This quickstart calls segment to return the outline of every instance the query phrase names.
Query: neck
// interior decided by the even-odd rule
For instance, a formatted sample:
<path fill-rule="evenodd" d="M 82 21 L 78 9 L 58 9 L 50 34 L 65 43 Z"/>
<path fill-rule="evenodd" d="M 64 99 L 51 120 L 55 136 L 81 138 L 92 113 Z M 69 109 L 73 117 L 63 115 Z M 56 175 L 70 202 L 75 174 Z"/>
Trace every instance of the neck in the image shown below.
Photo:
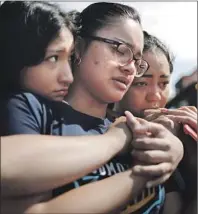
<path fill-rule="evenodd" d="M 68 96 L 66 98 L 66 102 L 74 109 L 82 113 L 84 113 L 91 116 L 101 118 L 105 118 L 108 104 L 104 103 L 103 103 L 95 98 L 94 97 L 91 93 L 90 91 L 89 91 L 80 84 L 76 83 L 73 83 L 70 87 Z"/>

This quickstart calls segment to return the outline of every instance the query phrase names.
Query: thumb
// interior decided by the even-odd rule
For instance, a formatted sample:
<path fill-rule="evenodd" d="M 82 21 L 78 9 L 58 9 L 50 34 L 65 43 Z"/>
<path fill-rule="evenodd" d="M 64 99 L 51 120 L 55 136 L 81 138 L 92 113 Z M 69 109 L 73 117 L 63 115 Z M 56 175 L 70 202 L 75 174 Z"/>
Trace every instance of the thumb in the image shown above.
<path fill-rule="evenodd" d="M 159 124 L 151 122 L 149 122 L 143 119 L 139 118 L 135 118 L 130 112 L 126 111 L 125 113 L 127 120 L 127 124 L 130 128 L 133 131 L 137 131 L 139 133 L 150 133 L 154 135 L 155 136 L 159 134 L 163 129 L 163 126 Z"/>
<path fill-rule="evenodd" d="M 127 124 L 131 130 L 132 131 L 137 131 L 141 133 L 142 128 L 141 123 L 142 125 L 142 121 L 138 119 L 141 119 L 139 118 L 134 117 L 132 113 L 128 111 L 125 111 L 126 119 Z M 144 133 L 144 130 L 143 131 Z"/>
<path fill-rule="evenodd" d="M 122 117 L 116 118 L 116 120 L 110 125 L 110 129 L 112 127 L 116 127 L 117 125 L 121 123 L 125 123 L 126 121 L 126 117 L 124 116 L 120 116 Z"/>

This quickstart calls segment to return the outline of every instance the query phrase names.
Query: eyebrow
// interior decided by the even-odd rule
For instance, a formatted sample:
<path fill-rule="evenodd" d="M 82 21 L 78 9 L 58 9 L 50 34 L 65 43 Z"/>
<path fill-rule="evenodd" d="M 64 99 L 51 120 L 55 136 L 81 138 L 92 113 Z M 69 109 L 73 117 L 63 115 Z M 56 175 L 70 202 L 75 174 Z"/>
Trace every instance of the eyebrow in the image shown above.
<path fill-rule="evenodd" d="M 47 49 L 47 52 L 59 53 L 60 52 L 66 52 L 66 49 L 65 48 L 62 48 L 58 49 Z"/>
<path fill-rule="evenodd" d="M 51 48 L 47 49 L 47 51 L 45 52 L 50 53 L 61 53 L 65 52 L 68 53 L 74 50 L 74 46 L 73 44 L 69 50 L 68 51 L 65 47 L 61 48 L 62 47 L 58 48 L 54 49 L 56 48 L 52 49 L 54 48 L 50 49 Z"/>
<path fill-rule="evenodd" d="M 140 77 L 142 78 L 152 78 L 154 76 L 151 74 L 145 74 Z M 160 78 L 169 78 L 170 76 L 171 75 L 166 75 L 162 74 L 164 75 L 160 75 Z"/>

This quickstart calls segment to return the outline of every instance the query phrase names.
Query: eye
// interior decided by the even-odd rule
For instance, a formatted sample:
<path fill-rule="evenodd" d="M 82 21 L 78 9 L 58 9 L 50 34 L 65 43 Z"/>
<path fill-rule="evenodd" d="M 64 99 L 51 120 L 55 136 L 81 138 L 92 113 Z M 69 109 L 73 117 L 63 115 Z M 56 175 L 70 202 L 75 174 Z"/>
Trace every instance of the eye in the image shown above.
<path fill-rule="evenodd" d="M 147 83 L 145 82 L 136 82 L 132 83 L 132 86 L 143 87 L 143 86 L 147 86 Z"/>
<path fill-rule="evenodd" d="M 114 44 L 110 44 L 110 46 L 113 52 L 115 53 L 119 52 L 118 49 L 118 45 Z"/>
<path fill-rule="evenodd" d="M 169 81 L 165 81 L 167 82 L 162 82 L 160 83 L 160 87 L 164 89 L 169 85 Z"/>
<path fill-rule="evenodd" d="M 68 61 L 71 62 L 72 62 L 73 58 L 74 60 L 75 55 L 74 51 L 73 53 L 72 51 L 68 57 Z"/>
<path fill-rule="evenodd" d="M 129 47 L 124 44 L 119 44 L 121 45 L 117 46 L 117 52 L 121 55 L 131 56 L 131 51 Z"/>
<path fill-rule="evenodd" d="M 59 57 L 57 56 L 59 55 L 54 55 L 49 57 L 45 60 L 55 63 L 53 62 L 57 62 Z"/>

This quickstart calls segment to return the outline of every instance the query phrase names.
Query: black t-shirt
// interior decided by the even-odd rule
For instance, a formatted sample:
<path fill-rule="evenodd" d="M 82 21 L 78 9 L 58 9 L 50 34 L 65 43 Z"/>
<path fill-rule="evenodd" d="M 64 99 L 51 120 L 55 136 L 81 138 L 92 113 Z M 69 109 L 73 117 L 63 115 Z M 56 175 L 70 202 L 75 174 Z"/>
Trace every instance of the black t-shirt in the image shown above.
<path fill-rule="evenodd" d="M 22 134 L 50 134 L 50 127 L 52 123 L 52 112 L 53 102 L 50 101 L 37 95 L 33 95 L 32 93 L 24 92 L 25 93 L 14 94 L 8 98 L 1 102 L 1 119 L 0 117 L 1 136 L 7 135 Z"/>
<path fill-rule="evenodd" d="M 39 96 L 28 93 L 20 93 L 22 94 L 13 95 L 7 102 L 5 107 L 4 122 L 6 122 L 6 128 L 4 134 L 47 134 L 63 136 L 95 135 L 97 135 L 105 133 L 111 123 L 107 118 L 103 119 L 97 118 L 77 111 L 65 103 L 59 102 L 51 102 Z M 101 167 L 69 184 L 65 185 L 54 190 L 53 193 L 54 197 L 62 193 L 89 183 L 101 180 L 114 175 L 117 173 L 122 172 L 130 168 L 130 157 L 126 155 L 125 157 L 117 156 Z M 154 188 L 145 189 L 139 196 L 131 200 L 128 206 L 123 209 L 123 213 L 146 214 L 157 214 L 163 205 L 165 196 L 164 187 L 160 185 Z"/>

